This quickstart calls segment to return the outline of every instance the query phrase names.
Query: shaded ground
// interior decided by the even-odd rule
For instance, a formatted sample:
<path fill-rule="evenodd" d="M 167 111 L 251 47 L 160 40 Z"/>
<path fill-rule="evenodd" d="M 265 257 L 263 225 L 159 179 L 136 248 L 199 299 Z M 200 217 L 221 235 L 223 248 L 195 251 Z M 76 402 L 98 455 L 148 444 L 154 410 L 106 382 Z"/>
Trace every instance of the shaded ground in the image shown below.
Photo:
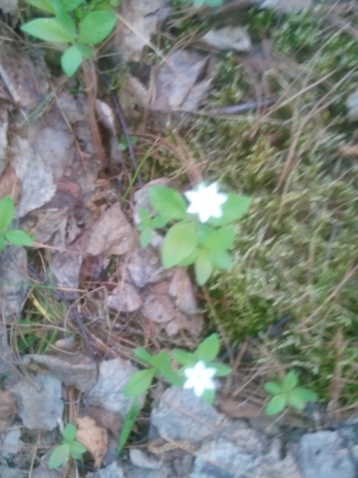
<path fill-rule="evenodd" d="M 123 2 L 115 34 L 97 52 L 98 62 L 86 62 L 76 77 L 67 80 L 61 73 L 57 53 L 18 34 L 19 13 L 30 19 L 34 11 L 6 3 L 0 27 L 0 199 L 11 194 L 16 205 L 15 226 L 35 235 L 33 248 L 9 247 L 0 255 L 1 359 L 2 387 L 0 391 L 1 476 L 76 476 L 125 477 L 149 476 L 232 477 L 304 477 L 356 476 L 357 434 L 354 416 L 357 400 L 357 247 L 357 148 L 356 141 L 357 99 L 357 7 L 353 1 L 313 5 L 309 2 L 276 2 L 275 10 L 261 9 L 258 2 L 235 2 L 216 9 L 196 10 L 187 5 L 171 5 L 164 0 L 148 1 Z M 138 242 L 138 207 L 148 205 L 148 183 L 168 184 L 181 190 L 202 180 L 219 180 L 223 188 L 253 196 L 250 212 L 237 225 L 233 269 L 214 276 L 205 288 L 194 287 L 192 270 L 185 268 L 162 269 L 159 252 L 162 237 L 156 236 L 149 248 L 141 249 Z M 133 358 L 133 349 L 140 345 L 154 353 L 179 347 L 191 350 L 213 330 L 222 335 L 221 361 L 234 367 L 228 379 L 221 379 L 214 408 L 203 403 L 187 391 L 170 388 L 159 381 L 141 401 L 142 409 L 129 442 L 119 461 L 114 461 L 118 438 L 131 403 L 122 393 L 127 380 L 141 365 Z M 319 393 L 319 401 L 301 413 L 289 410 L 271 420 L 264 416 L 264 409 L 268 399 L 262 385 L 274 376 L 281 378 L 292 367 L 300 373 L 300 382 Z M 83 460 L 69 462 L 61 472 L 46 469 L 50 450 L 60 442 L 59 421 L 76 424 L 79 439 L 88 451 Z"/>

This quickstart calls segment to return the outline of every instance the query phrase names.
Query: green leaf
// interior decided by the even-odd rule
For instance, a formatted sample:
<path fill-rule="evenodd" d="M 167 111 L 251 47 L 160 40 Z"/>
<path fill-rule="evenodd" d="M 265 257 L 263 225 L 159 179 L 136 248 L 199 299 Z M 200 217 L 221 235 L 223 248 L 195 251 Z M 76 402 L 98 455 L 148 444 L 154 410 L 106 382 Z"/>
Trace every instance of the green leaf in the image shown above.
<path fill-rule="evenodd" d="M 197 349 L 194 353 L 195 357 L 199 360 L 203 360 L 205 362 L 209 362 L 216 358 L 218 354 L 220 345 L 218 335 L 215 333 L 208 337 L 201 343 L 199 345 Z"/>
<path fill-rule="evenodd" d="M 67 12 L 71 12 L 73 11 L 81 5 L 83 4 L 83 0 L 62 0 L 62 5 L 65 11 Z"/>
<path fill-rule="evenodd" d="M 134 349 L 134 356 L 139 360 L 145 363 L 152 365 L 152 357 L 145 349 L 141 347 L 138 347 Z"/>
<path fill-rule="evenodd" d="M 93 45 L 101 42 L 110 35 L 116 24 L 117 18 L 112 12 L 105 10 L 96 10 L 98 11 L 91 12 L 86 15 L 81 23 L 80 28 L 78 42 L 86 44 L 91 44 Z"/>
<path fill-rule="evenodd" d="M 198 241 L 194 223 L 179 223 L 171 227 L 166 236 L 163 242 L 162 251 L 162 261 L 164 268 L 169 268 L 178 264 L 191 254 L 196 248 Z"/>
<path fill-rule="evenodd" d="M 227 226 L 210 233 L 207 237 L 203 245 L 206 250 L 223 252 L 231 246 L 234 240 L 235 236 L 235 230 L 233 226 Z"/>
<path fill-rule="evenodd" d="M 63 44 L 70 43 L 74 42 L 74 37 L 68 32 L 64 28 L 55 18 L 41 18 L 39 19 L 33 20 L 21 26 L 21 30 L 41 40 L 53 43 Z"/>
<path fill-rule="evenodd" d="M 229 375 L 232 371 L 232 367 L 229 366 L 224 364 L 218 363 L 208 363 L 208 367 L 211 368 L 215 368 L 216 370 L 216 376 L 221 377 Z"/>
<path fill-rule="evenodd" d="M 81 53 L 77 46 L 74 45 L 65 50 L 61 58 L 61 64 L 62 68 L 66 75 L 70 77 L 74 75 L 81 64 L 83 58 Z"/>
<path fill-rule="evenodd" d="M 139 414 L 140 408 L 139 402 L 137 398 L 135 398 L 124 420 L 119 438 L 117 449 L 117 457 L 121 453 L 129 437 L 135 422 Z"/>
<path fill-rule="evenodd" d="M 62 5 L 57 12 L 55 14 L 56 20 L 68 34 L 69 38 L 71 38 L 70 42 L 73 43 L 75 40 L 76 30 L 76 26 L 74 21 L 70 15 L 63 10 Z"/>
<path fill-rule="evenodd" d="M 152 220 L 152 227 L 156 229 L 158 229 L 162 228 L 166 226 L 168 222 L 168 219 L 160 215 L 155 217 Z"/>
<path fill-rule="evenodd" d="M 298 382 L 298 378 L 297 374 L 293 371 L 288 372 L 282 382 L 282 387 L 283 391 L 287 392 L 291 390 L 297 386 Z"/>
<path fill-rule="evenodd" d="M 184 383 L 184 377 L 181 377 L 176 373 L 171 370 L 167 370 L 161 372 L 167 382 L 173 386 L 182 387 Z"/>
<path fill-rule="evenodd" d="M 226 270 L 231 268 L 232 266 L 232 256 L 228 252 L 222 251 L 208 251 L 208 254 L 214 267 L 217 269 Z"/>
<path fill-rule="evenodd" d="M 0 231 L 5 229 L 5 228 L 9 227 L 13 220 L 15 209 L 11 196 L 7 196 L 0 200 Z"/>
<path fill-rule="evenodd" d="M 153 229 L 149 228 L 146 228 L 141 232 L 139 240 L 140 242 L 140 246 L 143 248 L 147 247 L 150 243 L 152 239 L 153 235 Z"/>
<path fill-rule="evenodd" d="M 154 367 L 149 369 L 140 371 L 135 373 L 128 381 L 126 385 L 124 390 L 124 394 L 126 397 L 130 397 L 139 395 L 147 391 L 151 384 L 154 377 L 155 371 Z"/>
<path fill-rule="evenodd" d="M 316 393 L 310 390 L 303 388 L 297 388 L 290 391 L 287 398 L 287 401 L 289 405 L 296 409 L 302 410 L 304 409 L 307 402 L 311 401 L 313 402 L 317 400 L 317 396 Z"/>
<path fill-rule="evenodd" d="M 168 353 L 164 351 L 151 357 L 151 364 L 154 368 L 155 366 L 159 373 L 160 372 L 170 371 L 171 369 L 170 359 Z"/>
<path fill-rule="evenodd" d="M 209 255 L 205 252 L 201 253 L 195 262 L 195 273 L 196 281 L 198 285 L 203 285 L 209 278 L 213 270 L 213 266 Z"/>
<path fill-rule="evenodd" d="M 78 441 L 74 441 L 70 443 L 70 455 L 75 459 L 81 459 L 83 454 L 87 451 L 85 447 L 80 443 Z"/>
<path fill-rule="evenodd" d="M 175 361 L 181 365 L 194 365 L 198 361 L 197 360 L 193 353 L 190 353 L 183 350 L 178 349 L 174 349 L 173 351 L 172 349 L 172 355 Z"/>
<path fill-rule="evenodd" d="M 265 411 L 266 415 L 273 415 L 279 413 L 285 408 L 286 404 L 286 398 L 285 394 L 279 394 L 281 395 L 277 395 L 272 398 L 271 399 L 268 404 Z"/>
<path fill-rule="evenodd" d="M 5 240 L 4 235 L 0 233 L 0 251 L 3 251 L 5 248 Z"/>
<path fill-rule="evenodd" d="M 33 240 L 31 236 L 29 236 L 26 232 L 19 230 L 9 230 L 4 233 L 4 235 L 7 241 L 11 244 L 15 246 L 30 246 L 33 244 Z"/>
<path fill-rule="evenodd" d="M 77 47 L 81 54 L 83 58 L 88 59 L 94 58 L 93 57 L 93 53 L 90 47 L 81 44 L 77 44 Z"/>
<path fill-rule="evenodd" d="M 66 440 L 67 442 L 71 442 L 75 440 L 76 439 L 77 431 L 74 425 L 72 424 L 67 424 L 64 428 L 62 432 L 62 435 L 65 441 Z"/>
<path fill-rule="evenodd" d="M 66 443 L 55 448 L 52 452 L 49 458 L 48 467 L 49 469 L 53 469 L 58 467 L 65 463 L 68 459 L 70 452 L 70 444 Z"/>
<path fill-rule="evenodd" d="M 27 3 L 32 6 L 46 12 L 54 14 L 55 12 L 52 4 L 50 0 L 26 0 L 26 4 Z"/>
<path fill-rule="evenodd" d="M 178 220 L 183 219 L 187 216 L 186 211 L 186 204 L 183 197 L 175 190 L 171 188 L 159 185 L 155 185 L 150 187 L 148 195 L 152 207 L 162 216 L 168 219 L 176 219 Z"/>
<path fill-rule="evenodd" d="M 269 393 L 273 395 L 277 395 L 283 393 L 283 391 L 282 384 L 278 382 L 272 381 L 268 382 L 267 381 L 264 385 L 264 390 Z"/>
<path fill-rule="evenodd" d="M 145 226 L 150 227 L 152 226 L 152 220 L 150 215 L 148 211 L 145 209 L 141 207 L 139 207 L 138 212 L 139 217 L 141 221 Z"/>
<path fill-rule="evenodd" d="M 221 206 L 223 215 L 219 218 L 209 218 L 208 223 L 216 226 L 220 226 L 225 225 L 238 219 L 247 211 L 250 205 L 251 199 L 249 196 L 243 195 L 239 195 L 235 193 L 229 193 L 228 198 Z"/>
<path fill-rule="evenodd" d="M 215 389 L 206 389 L 201 396 L 201 399 L 206 403 L 211 404 L 209 405 L 213 404 L 215 397 Z"/>
<path fill-rule="evenodd" d="M 180 266 L 184 267 L 192 264 L 195 263 L 195 262 L 199 256 L 203 251 L 201 249 L 197 248 L 195 248 L 195 249 L 192 253 L 177 264 L 179 266 Z"/>

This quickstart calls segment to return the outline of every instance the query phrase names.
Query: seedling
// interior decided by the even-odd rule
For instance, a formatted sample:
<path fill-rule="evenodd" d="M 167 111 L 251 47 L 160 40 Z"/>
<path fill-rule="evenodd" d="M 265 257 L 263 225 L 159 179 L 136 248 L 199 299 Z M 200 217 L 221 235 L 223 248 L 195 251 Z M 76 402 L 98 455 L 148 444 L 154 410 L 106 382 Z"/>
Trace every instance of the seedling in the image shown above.
<path fill-rule="evenodd" d="M 273 415 L 281 412 L 286 406 L 290 406 L 301 411 L 305 408 L 307 402 L 313 402 L 317 400 L 317 396 L 315 392 L 305 388 L 297 387 L 298 381 L 298 376 L 294 371 L 290 371 L 281 382 L 271 381 L 264 384 L 264 389 L 273 396 L 270 400 L 265 411 L 266 415 Z"/>
<path fill-rule="evenodd" d="M 81 64 L 83 59 L 89 59 L 93 57 L 93 51 L 91 47 L 100 43 L 108 37 L 115 27 L 117 16 L 109 9 L 118 5 L 117 0 L 103 1 L 93 0 L 88 3 L 84 0 L 25 0 L 31 5 L 41 10 L 55 16 L 48 18 L 39 18 L 28 22 L 22 25 L 21 29 L 34 37 L 47 42 L 67 46 L 61 58 L 61 66 L 66 75 L 71 76 L 75 73 Z"/>
<path fill-rule="evenodd" d="M 150 387 L 155 376 L 158 375 L 163 377 L 172 385 L 187 388 L 193 388 L 196 395 L 201 397 L 206 403 L 212 403 L 215 395 L 215 388 L 212 380 L 214 376 L 222 377 L 231 373 L 231 367 L 214 361 L 219 351 L 219 339 L 217 334 L 212 334 L 201 343 L 195 351 L 191 353 L 179 349 L 171 351 L 174 361 L 181 366 L 175 373 L 172 369 L 169 354 L 165 351 L 153 356 L 152 356 L 143 348 L 136 348 L 134 352 L 136 358 L 149 365 L 150 368 L 137 372 L 129 379 L 125 387 L 124 393 L 127 397 L 136 396 L 146 392 Z"/>
<path fill-rule="evenodd" d="M 140 409 L 139 400 L 135 398 L 124 420 L 123 424 L 119 438 L 117 449 L 117 457 L 121 453 L 128 439 L 139 413 Z"/>
<path fill-rule="evenodd" d="M 120 137 L 120 141 L 118 145 L 118 148 L 120 151 L 124 151 L 128 149 L 128 144 L 126 136 L 123 134 L 121 134 Z M 135 137 L 130 137 L 129 140 L 130 140 L 130 144 L 134 145 L 137 142 L 137 138 Z"/>
<path fill-rule="evenodd" d="M 54 449 L 50 455 L 48 465 L 49 469 L 57 468 L 67 462 L 68 458 L 71 457 L 76 460 L 82 458 L 82 454 L 86 452 L 86 448 L 80 443 L 76 439 L 77 432 L 75 427 L 71 424 L 67 424 L 61 433 L 63 437 L 63 443 Z"/>
<path fill-rule="evenodd" d="M 33 243 L 33 238 L 23 231 L 19 230 L 15 230 L 9 229 L 14 217 L 15 209 L 11 196 L 7 196 L 0 201 L 0 251 L 4 250 L 7 243 L 16 246 L 31 246 Z"/>
<path fill-rule="evenodd" d="M 149 198 L 151 206 L 158 215 L 154 217 L 144 208 L 139 209 L 140 222 L 137 227 L 141 231 L 140 238 L 140 243 L 143 248 L 150 244 L 155 229 L 162 228 L 171 223 L 162 245 L 161 258 L 164 267 L 183 266 L 194 264 L 196 280 L 199 285 L 203 285 L 209 278 L 214 269 L 228 270 L 232 264 L 232 259 L 227 250 L 232 245 L 235 235 L 235 228 L 229 224 L 242 216 L 247 210 L 251 201 L 250 197 L 233 193 L 225 194 L 217 193 L 217 182 L 209 186 L 200 183 L 195 189 L 184 194 L 186 198 L 190 203 L 189 207 L 183 196 L 172 188 L 156 185 L 149 188 Z"/>

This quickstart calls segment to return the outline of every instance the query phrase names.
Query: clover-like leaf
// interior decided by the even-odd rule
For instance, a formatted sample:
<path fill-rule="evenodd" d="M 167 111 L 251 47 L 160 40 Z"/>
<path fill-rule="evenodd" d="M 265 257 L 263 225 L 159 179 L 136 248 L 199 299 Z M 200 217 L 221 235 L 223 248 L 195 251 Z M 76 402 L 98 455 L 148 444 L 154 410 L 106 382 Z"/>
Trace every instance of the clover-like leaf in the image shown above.
<path fill-rule="evenodd" d="M 266 415 L 273 415 L 281 412 L 285 407 L 287 403 L 285 394 L 280 394 L 271 398 L 267 406 L 265 411 Z"/>
<path fill-rule="evenodd" d="M 81 459 L 83 454 L 87 451 L 85 447 L 80 443 L 78 441 L 74 441 L 70 443 L 70 455 L 75 459 Z"/>
<path fill-rule="evenodd" d="M 291 371 L 287 373 L 282 382 L 282 387 L 283 391 L 287 392 L 293 389 L 297 386 L 298 382 L 298 375 L 293 371 Z"/>
<path fill-rule="evenodd" d="M 277 395 L 283 393 L 283 388 L 281 383 L 275 381 L 265 382 L 264 387 L 265 391 L 273 395 Z"/>
<path fill-rule="evenodd" d="M 134 373 L 128 381 L 124 389 L 124 394 L 126 397 L 130 397 L 139 395 L 147 391 L 151 384 L 154 377 L 155 372 L 155 368 L 151 368 Z"/>
<path fill-rule="evenodd" d="M 183 197 L 176 191 L 171 188 L 159 185 L 155 185 L 150 187 L 148 194 L 151 205 L 157 212 L 161 216 L 168 219 L 176 219 L 178 220 L 183 219 L 187 216 L 186 211 L 186 204 Z"/>
<path fill-rule="evenodd" d="M 178 264 L 190 255 L 195 249 L 198 242 L 198 238 L 195 229 L 195 225 L 192 223 L 178 223 L 171 227 L 166 236 L 163 242 L 162 251 L 162 261 L 164 268 L 169 268 Z"/>
<path fill-rule="evenodd" d="M 305 407 L 307 402 L 313 402 L 317 400 L 317 396 L 315 392 L 304 388 L 299 387 L 292 390 L 288 393 L 287 400 L 288 404 L 294 408 L 302 411 Z"/>
<path fill-rule="evenodd" d="M 94 45 L 101 42 L 108 37 L 114 28 L 118 17 L 111 12 L 107 10 L 97 10 L 87 14 L 81 22 L 78 40 L 81 43 Z"/>
<path fill-rule="evenodd" d="M 194 353 L 194 356 L 198 359 L 196 360 L 201 360 L 205 362 L 209 362 L 216 358 L 218 354 L 220 345 L 218 335 L 215 333 L 205 339 L 204 341 L 200 343 L 198 347 Z"/>
<path fill-rule="evenodd" d="M 69 443 L 65 443 L 55 448 L 50 455 L 48 465 L 49 469 L 53 469 L 58 467 L 65 463 L 68 459 L 70 454 L 70 445 Z"/>
<path fill-rule="evenodd" d="M 77 431 L 74 425 L 69 423 L 64 428 L 62 432 L 62 435 L 65 441 L 70 442 L 74 441 L 76 439 Z"/>

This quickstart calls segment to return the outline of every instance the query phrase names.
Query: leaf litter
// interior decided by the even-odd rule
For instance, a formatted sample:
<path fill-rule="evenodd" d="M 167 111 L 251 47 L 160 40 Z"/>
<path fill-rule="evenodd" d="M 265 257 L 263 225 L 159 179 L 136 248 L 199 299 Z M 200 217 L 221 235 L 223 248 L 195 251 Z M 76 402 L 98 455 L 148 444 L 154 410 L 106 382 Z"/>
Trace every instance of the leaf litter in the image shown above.
<path fill-rule="evenodd" d="M 53 80 L 41 53 L 20 52 L 3 35 L 0 53 L 0 199 L 11 194 L 16 204 L 16 221 L 35 236 L 37 242 L 27 256 L 25 249 L 9 247 L 0 255 L 0 311 L 2 319 L 20 339 L 29 295 L 33 289 L 45 324 L 58 340 L 47 338 L 41 343 L 42 353 L 29 353 L 38 349 L 27 346 L 24 354 L 16 359 L 6 340 L 5 328 L 1 330 L 0 371 L 6 373 L 0 393 L 1 456 L 5 460 L 13 459 L 27 442 L 26 433 L 55 431 L 67 408 L 70 420 L 77 428 L 77 439 L 91 455 L 94 469 L 107 465 L 95 475 L 99 477 L 169 476 L 169 462 L 174 463 L 173 468 L 187 471 L 174 476 L 217 476 L 225 469 L 230 477 L 243 467 L 246 475 L 273 473 L 278 477 L 301 476 L 290 451 L 283 459 L 276 441 L 267 449 L 266 435 L 253 430 L 242 418 L 249 420 L 260 416 L 262 409 L 255 398 L 256 382 L 244 401 L 235 397 L 220 396 L 216 404 L 222 413 L 196 399 L 186 390 L 168 388 L 164 393 L 160 381 L 152 392 L 150 410 L 144 396 L 139 398 L 151 439 L 146 452 L 137 448 L 130 449 L 129 463 L 113 461 L 121 426 L 132 404 L 123 392 L 126 382 L 137 369 L 130 361 L 137 340 L 146 345 L 179 341 L 184 347 L 196 342 L 204 330 L 204 319 L 191 278 L 186 268 L 162 269 L 159 252 L 162 237 L 156 233 L 150 247 L 139 248 L 137 231 L 138 207 L 148 206 L 148 185 L 155 183 L 168 184 L 168 178 L 153 181 L 135 191 L 130 201 L 122 182 L 137 171 L 129 171 L 117 142 L 120 132 L 108 98 L 95 98 L 93 111 L 84 93 L 73 94 Z M 158 54 L 152 40 L 159 24 L 170 14 L 172 7 L 166 0 L 123 1 L 119 15 L 119 25 L 110 48 L 124 59 L 135 64 L 145 63 L 149 74 L 124 73 L 123 104 L 128 106 L 127 120 L 134 132 L 139 115 L 132 105 L 152 115 L 151 129 L 161 131 L 174 112 L 197 112 L 210 92 L 216 60 L 215 53 L 203 53 L 194 48 L 177 47 L 151 64 L 143 53 L 149 46 Z M 200 38 L 208 49 L 252 52 L 251 37 L 237 25 L 208 29 Z M 103 146 L 115 175 L 103 181 L 103 166 L 87 119 L 93 113 L 103 129 Z M 59 289 L 67 309 L 60 318 L 51 312 L 53 297 L 41 294 L 41 287 Z M 34 477 L 61 475 L 43 468 L 46 455 L 35 461 Z M 42 269 L 44 280 L 35 282 L 28 270 L 28 262 Z M 80 316 L 84 330 L 69 319 L 74 308 Z M 304 2 L 290 2 L 289 7 L 274 1 L 276 8 L 301 8 Z M 74 334 L 98 352 L 94 354 L 73 339 Z M 66 396 L 75 390 L 76 399 L 67 407 Z M 352 120 L 355 116 L 352 100 L 348 103 Z M 6 470 L 0 467 L 0 476 L 12 476 Z M 184 115 L 176 116 L 182 123 Z M 16 478 L 23 472 L 17 469 Z"/>

